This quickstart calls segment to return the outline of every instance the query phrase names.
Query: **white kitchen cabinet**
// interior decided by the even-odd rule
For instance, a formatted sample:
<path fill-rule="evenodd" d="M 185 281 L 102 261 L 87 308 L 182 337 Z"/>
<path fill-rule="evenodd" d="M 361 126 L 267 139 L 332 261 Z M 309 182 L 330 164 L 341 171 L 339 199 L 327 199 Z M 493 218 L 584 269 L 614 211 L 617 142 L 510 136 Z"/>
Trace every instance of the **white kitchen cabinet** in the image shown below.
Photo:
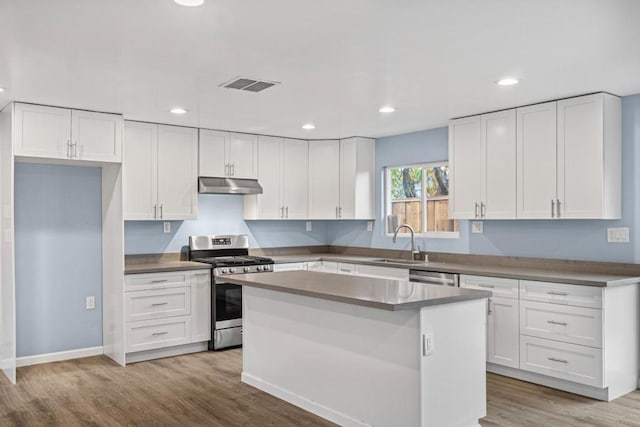
<path fill-rule="evenodd" d="M 515 110 L 507 110 L 499 112 L 455 120 L 450 123 L 450 160 L 452 199 L 450 196 L 451 211 L 454 218 L 463 219 L 473 218 L 498 219 L 512 219 L 516 217 L 515 154 L 516 156 L 515 129 L 516 121 Z"/>
<path fill-rule="evenodd" d="M 274 272 L 291 271 L 300 271 L 307 270 L 307 263 L 303 262 L 296 262 L 292 263 L 288 263 L 274 264 L 273 270 Z"/>
<path fill-rule="evenodd" d="M 122 127 L 123 121 L 120 115 L 19 103 L 15 103 L 15 127 L 16 131 L 14 143 L 15 155 L 28 157 L 77 160 L 101 162 L 121 162 L 122 156 Z"/>
<path fill-rule="evenodd" d="M 264 190 L 262 194 L 245 196 L 245 219 L 307 219 L 308 207 L 308 141 L 260 136 L 258 146 L 258 181 Z"/>
<path fill-rule="evenodd" d="M 387 279 L 402 280 L 409 280 L 409 269 L 404 268 L 384 267 L 371 265 L 361 264 L 357 264 L 355 267 L 355 274 L 361 276 L 381 278 Z"/>
<path fill-rule="evenodd" d="M 339 217 L 340 191 L 340 141 L 336 140 L 319 140 L 309 142 L 309 187 L 308 191 L 309 199 L 309 219 L 335 219 Z"/>
<path fill-rule="evenodd" d="M 190 275 L 191 299 L 192 316 L 191 327 L 191 342 L 201 342 L 211 340 L 211 327 L 212 323 L 211 312 L 211 272 L 207 270 L 201 271 L 193 271 Z"/>
<path fill-rule="evenodd" d="M 123 169 L 124 215 L 125 220 L 172 220 L 195 219 L 197 215 L 197 129 L 126 121 L 125 126 L 125 136 Z"/>
<path fill-rule="evenodd" d="M 487 362 L 518 369 L 519 363 L 519 341 L 520 335 L 519 326 L 519 310 L 518 291 L 519 285 L 517 280 L 512 279 L 478 276 L 460 275 L 460 287 L 463 288 L 483 290 L 493 292 L 488 301 L 487 314 Z"/>
<path fill-rule="evenodd" d="M 338 263 L 331 261 L 317 261 L 313 262 L 307 262 L 307 268 L 309 271 L 313 271 L 333 273 L 338 273 Z"/>
<path fill-rule="evenodd" d="M 619 219 L 621 215 L 621 99 L 603 92 L 518 109 L 518 217 L 523 219 L 552 218 L 583 219 Z"/>
<path fill-rule="evenodd" d="M 375 140 L 366 138 L 356 137 L 340 140 L 340 196 L 338 210 L 338 219 L 375 219 L 375 197 L 374 192 L 375 176 Z"/>
<path fill-rule="evenodd" d="M 216 177 L 230 177 L 244 179 L 257 179 L 258 175 L 257 161 L 258 157 L 258 135 L 243 134 L 200 129 L 199 154 L 199 176 Z"/>

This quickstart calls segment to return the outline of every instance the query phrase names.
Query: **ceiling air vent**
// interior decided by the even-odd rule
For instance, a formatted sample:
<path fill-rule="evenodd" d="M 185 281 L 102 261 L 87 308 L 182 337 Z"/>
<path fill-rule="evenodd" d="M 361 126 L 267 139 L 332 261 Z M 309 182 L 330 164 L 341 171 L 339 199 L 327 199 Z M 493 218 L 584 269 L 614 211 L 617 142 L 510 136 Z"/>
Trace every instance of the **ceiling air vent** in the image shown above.
<path fill-rule="evenodd" d="M 273 82 L 261 80 L 242 77 L 237 77 L 223 84 L 219 85 L 226 88 L 237 89 L 252 92 L 259 92 L 278 84 L 280 82 Z"/>

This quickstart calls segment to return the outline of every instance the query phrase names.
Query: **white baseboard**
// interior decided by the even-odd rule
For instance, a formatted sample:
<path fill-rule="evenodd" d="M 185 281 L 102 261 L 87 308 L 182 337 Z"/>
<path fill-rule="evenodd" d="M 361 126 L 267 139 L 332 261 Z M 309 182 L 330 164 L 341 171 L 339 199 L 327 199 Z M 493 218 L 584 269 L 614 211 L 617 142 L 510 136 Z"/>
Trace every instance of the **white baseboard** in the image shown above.
<path fill-rule="evenodd" d="M 16 358 L 16 367 L 22 367 L 39 364 L 46 363 L 68 360 L 99 355 L 103 355 L 103 348 L 101 345 L 96 347 L 87 348 L 51 353 L 20 357 Z"/>
<path fill-rule="evenodd" d="M 356 419 L 315 402 L 272 384 L 264 381 L 246 372 L 242 372 L 241 377 L 241 381 L 249 385 L 314 414 L 342 426 L 349 427 L 371 427 L 371 425 Z"/>

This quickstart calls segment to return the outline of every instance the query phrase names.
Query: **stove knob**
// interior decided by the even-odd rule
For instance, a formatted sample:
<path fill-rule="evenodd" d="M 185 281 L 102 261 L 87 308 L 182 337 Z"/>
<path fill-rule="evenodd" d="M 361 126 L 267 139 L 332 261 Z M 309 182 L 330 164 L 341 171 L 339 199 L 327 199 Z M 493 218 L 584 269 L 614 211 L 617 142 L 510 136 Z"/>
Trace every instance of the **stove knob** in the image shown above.
<path fill-rule="evenodd" d="M 262 271 L 262 266 L 258 266 L 256 267 L 257 271 Z"/>
<path fill-rule="evenodd" d="M 243 270 L 245 273 L 249 272 L 250 268 L 248 267 L 244 267 Z"/>
<path fill-rule="evenodd" d="M 232 268 L 229 269 L 230 274 L 231 273 L 235 273 L 236 269 L 232 267 Z"/>
<path fill-rule="evenodd" d="M 263 267 L 264 271 L 269 271 L 271 267 L 270 265 L 266 265 Z"/>
<path fill-rule="evenodd" d="M 224 274 L 228 273 L 227 272 L 227 270 L 228 269 L 225 268 L 221 269 L 221 273 Z"/>

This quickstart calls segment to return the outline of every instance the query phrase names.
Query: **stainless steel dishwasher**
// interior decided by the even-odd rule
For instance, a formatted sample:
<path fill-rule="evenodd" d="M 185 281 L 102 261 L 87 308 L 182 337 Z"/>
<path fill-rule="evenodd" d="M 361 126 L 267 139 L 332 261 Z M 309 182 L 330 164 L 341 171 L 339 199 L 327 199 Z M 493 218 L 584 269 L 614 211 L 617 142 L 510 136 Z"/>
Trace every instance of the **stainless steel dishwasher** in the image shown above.
<path fill-rule="evenodd" d="M 410 270 L 409 275 L 409 281 L 415 282 L 446 286 L 459 287 L 459 274 L 428 271 L 416 270 Z"/>

